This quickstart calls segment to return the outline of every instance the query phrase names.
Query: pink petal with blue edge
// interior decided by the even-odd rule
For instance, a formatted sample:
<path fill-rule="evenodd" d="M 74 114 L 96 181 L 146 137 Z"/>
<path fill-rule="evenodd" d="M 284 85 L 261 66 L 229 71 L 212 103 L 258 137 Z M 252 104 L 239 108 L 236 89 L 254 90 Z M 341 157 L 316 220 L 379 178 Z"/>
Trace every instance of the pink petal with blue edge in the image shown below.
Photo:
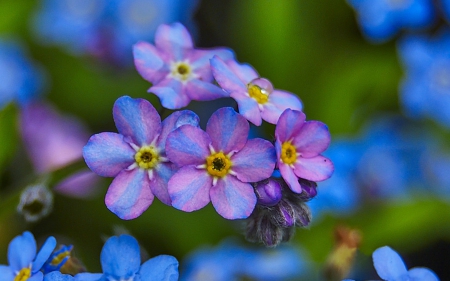
<path fill-rule="evenodd" d="M 296 175 L 291 167 L 279 161 L 278 163 L 278 167 L 283 178 L 293 192 L 300 193 L 302 192 L 302 189 L 300 184 L 299 184 L 297 175 Z"/>
<path fill-rule="evenodd" d="M 211 140 L 207 133 L 199 128 L 189 125 L 183 125 L 169 134 L 166 143 L 166 153 L 170 161 L 180 166 L 193 165 L 200 165 L 206 163 L 206 157 L 208 157 L 210 153 L 209 146 Z"/>
<path fill-rule="evenodd" d="M 244 116 L 247 120 L 254 124 L 254 125 L 259 126 L 262 124 L 261 112 L 259 108 L 258 103 L 252 98 L 246 95 L 244 94 L 246 93 L 231 92 L 230 97 L 231 97 L 236 100 L 236 101 L 238 105 L 239 113 Z"/>
<path fill-rule="evenodd" d="M 136 68 L 140 75 L 146 80 L 154 84 L 162 80 L 167 74 L 168 70 L 164 69 L 165 64 L 158 51 L 152 44 L 145 42 L 139 42 L 133 45 L 133 49 L 134 63 Z"/>
<path fill-rule="evenodd" d="M 193 49 L 193 43 L 190 35 L 187 29 L 180 23 L 177 22 L 170 25 L 161 24 L 156 31 L 155 36 L 155 44 L 158 49 L 166 53 L 171 55 L 171 59 L 175 61 L 183 60 L 184 54 L 184 49 Z"/>
<path fill-rule="evenodd" d="M 249 130 L 249 125 L 246 119 L 235 111 L 230 107 L 224 107 L 226 108 L 221 108 L 212 114 L 206 126 L 206 131 L 211 138 L 213 147 L 218 151 L 222 151 L 226 154 L 233 151 L 236 152 L 243 148 L 247 141 Z"/>
<path fill-rule="evenodd" d="M 264 104 L 264 108 L 261 113 L 262 119 L 272 124 L 276 124 L 279 118 L 284 111 L 289 108 L 289 109 L 301 111 L 302 109 L 302 104 L 298 98 L 294 94 L 287 92 L 279 90 L 275 90 L 269 95 L 269 99 L 268 103 Z"/>
<path fill-rule="evenodd" d="M 199 126 L 199 118 L 197 114 L 192 111 L 188 110 L 183 110 L 181 111 L 175 111 L 162 121 L 162 129 L 157 142 L 158 147 L 164 151 L 165 151 L 165 145 L 168 134 L 179 127 L 183 125 L 191 125 L 197 127 Z"/>
<path fill-rule="evenodd" d="M 306 115 L 302 112 L 296 110 L 286 109 L 281 115 L 277 123 L 275 130 L 275 135 L 278 140 L 283 143 L 283 142 L 291 140 L 301 129 L 306 119 Z"/>
<path fill-rule="evenodd" d="M 211 66 L 211 70 L 215 79 L 220 86 L 229 93 L 234 92 L 246 92 L 247 88 L 246 84 L 235 74 L 225 62 L 217 56 L 214 56 L 210 61 Z"/>
<path fill-rule="evenodd" d="M 172 200 L 172 206 L 186 212 L 191 212 L 205 207 L 210 201 L 210 197 L 209 193 L 212 185 L 212 177 L 203 169 L 198 169 L 193 166 L 184 166 L 169 180 L 168 187 L 168 191 Z"/>
<path fill-rule="evenodd" d="M 171 200 L 169 194 L 167 190 L 168 186 L 168 182 L 178 169 L 178 168 L 175 164 L 168 162 L 164 163 L 160 163 L 153 171 L 154 175 L 154 179 L 150 183 L 150 188 L 153 194 L 162 202 L 167 205 L 171 205 Z"/>
<path fill-rule="evenodd" d="M 234 60 L 230 60 L 232 59 L 226 61 L 226 63 L 229 68 L 234 74 L 238 76 L 241 81 L 245 84 L 247 84 L 253 80 L 259 77 L 259 75 L 257 72 L 251 65 L 247 64 L 240 64 Z"/>
<path fill-rule="evenodd" d="M 108 177 L 114 177 L 120 172 L 135 162 L 134 157 L 135 151 L 131 148 L 129 144 L 125 142 L 122 135 L 116 133 L 104 132 L 99 134 L 93 135 L 83 149 L 83 156 L 88 167 L 95 173 L 101 176 Z"/>
<path fill-rule="evenodd" d="M 294 165 L 294 171 L 297 176 L 311 181 L 322 181 L 330 178 L 334 170 L 333 163 L 327 158 L 320 155 L 312 158 L 307 158 L 299 157 Z"/>
<path fill-rule="evenodd" d="M 151 104 L 151 103 L 143 99 L 134 99 L 128 96 L 124 96 L 117 99 L 113 108 L 113 115 L 116 126 L 120 134 L 131 138 L 136 145 L 140 146 L 150 144 L 160 132 L 161 128 L 161 120 L 159 114 Z"/>
<path fill-rule="evenodd" d="M 195 74 L 199 75 L 201 80 L 208 82 L 210 82 L 213 80 L 213 76 L 211 70 L 210 60 L 215 56 L 217 56 L 223 60 L 227 61 L 233 59 L 234 55 L 232 51 L 228 49 L 222 48 L 215 48 L 213 49 L 194 49 L 187 54 L 187 58 L 195 72 Z"/>
<path fill-rule="evenodd" d="M 301 153 L 302 157 L 308 158 L 313 157 L 318 155 L 322 152 L 326 150 L 330 143 L 331 137 L 328 128 L 324 123 L 317 121 L 306 121 L 303 126 L 299 133 L 295 137 L 293 143 L 297 150 L 297 151 Z"/>
<path fill-rule="evenodd" d="M 248 183 L 243 183 L 235 177 L 230 175 L 222 179 L 219 179 L 216 185 L 210 189 L 211 202 L 218 213 L 223 217 L 230 220 L 237 219 L 243 219 L 249 217 L 255 207 L 257 199 L 252 186 Z"/>
<path fill-rule="evenodd" d="M 197 79 L 193 79 L 188 82 L 185 88 L 186 93 L 191 100 L 202 101 L 206 101 L 213 100 L 221 98 L 227 97 L 230 95 L 228 93 L 214 84 Z"/>
<path fill-rule="evenodd" d="M 180 81 L 173 78 L 167 78 L 160 82 L 161 83 L 156 84 L 147 91 L 153 93 L 160 98 L 162 106 L 168 109 L 178 109 L 184 107 L 188 105 L 190 101 L 190 99 L 185 92 L 183 84 Z"/>
<path fill-rule="evenodd" d="M 269 141 L 257 138 L 248 140 L 245 146 L 231 158 L 232 163 L 232 170 L 235 172 L 238 179 L 244 182 L 257 182 L 269 178 L 274 170 L 276 159 L 275 149 Z"/>
<path fill-rule="evenodd" d="M 105 199 L 105 203 L 108 209 L 122 219 L 127 220 L 133 219 L 139 217 L 151 204 L 153 202 L 154 196 L 150 190 L 149 181 L 147 170 L 137 168 L 130 171 L 125 170 L 118 174 L 109 187 Z"/>

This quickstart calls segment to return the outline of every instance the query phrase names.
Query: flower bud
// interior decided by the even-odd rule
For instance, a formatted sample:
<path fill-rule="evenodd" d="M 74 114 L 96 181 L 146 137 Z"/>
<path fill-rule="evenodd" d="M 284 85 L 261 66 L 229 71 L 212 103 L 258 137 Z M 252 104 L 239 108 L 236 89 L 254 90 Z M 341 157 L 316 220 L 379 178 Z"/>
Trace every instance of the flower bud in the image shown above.
<path fill-rule="evenodd" d="M 258 204 L 260 204 L 266 206 L 273 206 L 277 204 L 281 199 L 282 197 L 281 186 L 279 182 L 275 180 L 271 179 L 269 179 L 260 182 L 256 184 L 255 190 L 258 200 Z"/>
<path fill-rule="evenodd" d="M 19 214 L 23 215 L 27 222 L 35 222 L 48 215 L 52 209 L 53 205 L 53 193 L 45 186 L 41 184 L 36 184 L 38 185 L 29 186 L 21 193 L 19 205 L 17 206 L 17 210 Z"/>

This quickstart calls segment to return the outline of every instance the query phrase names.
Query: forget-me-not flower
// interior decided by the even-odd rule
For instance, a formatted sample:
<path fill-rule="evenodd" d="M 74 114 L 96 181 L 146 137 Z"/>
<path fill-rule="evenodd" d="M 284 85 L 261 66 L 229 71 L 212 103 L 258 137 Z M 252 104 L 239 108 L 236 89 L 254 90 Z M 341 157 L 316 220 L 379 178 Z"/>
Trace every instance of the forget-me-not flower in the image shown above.
<path fill-rule="evenodd" d="M 8 249 L 8 258 L 9 266 L 5 265 L 0 265 L 0 281 L 15 281 L 19 280 L 36 281 L 43 281 L 43 274 L 40 270 L 45 262 L 51 254 L 56 245 L 56 239 L 51 236 L 45 242 L 37 254 L 36 251 L 36 242 L 33 235 L 30 232 L 26 231 L 22 235 L 16 236 L 10 243 Z"/>
<path fill-rule="evenodd" d="M 232 98 L 236 100 L 239 108 L 239 113 L 243 115 L 248 120 L 257 126 L 261 125 L 263 119 L 264 120 L 275 125 L 283 111 L 288 108 L 301 111 L 302 109 L 302 104 L 298 97 L 291 93 L 273 88 L 272 84 L 269 80 L 259 77 L 258 73 L 248 64 L 240 64 L 233 60 L 225 61 L 216 56 L 211 59 L 211 68 L 215 79 L 222 88 L 229 93 Z"/>
<path fill-rule="evenodd" d="M 275 163 L 275 153 L 273 145 L 266 140 L 257 138 L 248 140 L 249 124 L 246 119 L 230 107 L 218 109 L 210 118 L 206 126 L 206 132 L 197 127 L 186 125 L 180 127 L 169 134 L 166 145 L 167 155 L 171 161 L 181 167 L 169 181 L 168 190 L 174 207 L 187 212 L 195 211 L 204 207 L 211 201 L 217 212 L 226 219 L 238 219 L 247 218 L 253 210 L 257 200 L 251 182 L 256 182 L 270 177 L 274 169 Z"/>
<path fill-rule="evenodd" d="M 152 87 L 148 91 L 158 96 L 163 106 L 169 109 L 178 109 L 187 106 L 191 100 L 203 101 L 212 100 L 228 96 L 227 93 L 212 83 L 213 77 L 211 72 L 209 59 L 216 55 L 224 59 L 231 59 L 235 55 L 229 50 L 224 48 L 206 49 L 195 49 L 192 39 L 187 29 L 181 23 L 174 23 L 170 25 L 163 24 L 159 26 L 156 32 L 154 45 L 146 42 L 139 42 L 134 45 L 133 51 L 136 69 L 144 79 L 152 83 Z"/>
<path fill-rule="evenodd" d="M 198 125 L 198 118 L 196 114 L 190 111 L 183 111 L 175 112 L 162 122 L 159 115 L 151 103 L 143 99 L 135 99 L 125 96 L 116 100 L 113 110 L 114 120 L 119 133 L 105 132 L 94 135 L 90 138 L 83 150 L 83 156 L 89 168 L 100 176 L 115 177 L 107 192 L 105 200 L 106 206 L 114 213 L 122 219 L 132 219 L 138 217 L 150 206 L 155 196 L 165 204 L 170 205 L 171 200 L 167 191 L 167 182 L 175 172 L 177 168 L 165 155 L 165 146 L 166 138 L 170 131 L 183 124 Z"/>

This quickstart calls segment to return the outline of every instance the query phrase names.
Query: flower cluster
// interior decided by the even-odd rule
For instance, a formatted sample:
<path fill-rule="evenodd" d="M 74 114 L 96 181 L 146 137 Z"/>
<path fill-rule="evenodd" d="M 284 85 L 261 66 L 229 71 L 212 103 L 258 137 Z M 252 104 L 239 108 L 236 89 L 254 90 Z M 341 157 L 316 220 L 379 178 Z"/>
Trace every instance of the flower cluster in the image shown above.
<path fill-rule="evenodd" d="M 174 257 L 166 255 L 157 256 L 148 260 L 141 265 L 140 248 L 136 239 L 129 235 L 114 236 L 108 239 L 102 248 L 100 260 L 102 265 L 103 273 L 87 273 L 84 269 L 80 268 L 70 274 L 66 274 L 69 270 L 62 270 L 71 258 L 72 246 L 63 246 L 58 251 L 53 252 L 57 244 L 55 237 L 49 237 L 45 242 L 38 253 L 36 255 L 36 242 L 33 235 L 27 231 L 16 237 L 10 242 L 8 250 L 8 256 L 9 266 L 5 265 L 0 265 L 0 280 L 5 281 L 23 281 L 27 280 L 32 281 L 68 281 L 72 280 L 83 281 L 114 280 L 140 280 L 144 281 L 157 280 L 175 281 L 178 280 L 178 262 Z"/>

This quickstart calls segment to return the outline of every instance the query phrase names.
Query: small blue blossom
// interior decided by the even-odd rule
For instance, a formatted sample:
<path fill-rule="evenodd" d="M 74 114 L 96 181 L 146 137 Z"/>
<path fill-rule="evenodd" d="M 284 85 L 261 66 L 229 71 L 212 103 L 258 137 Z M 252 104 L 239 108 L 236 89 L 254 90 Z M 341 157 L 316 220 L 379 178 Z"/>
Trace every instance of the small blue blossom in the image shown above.
<path fill-rule="evenodd" d="M 70 254 L 73 248 L 72 244 L 68 246 L 63 245 L 61 248 L 53 253 L 52 254 L 45 263 L 42 268 L 43 273 L 48 273 L 54 271 L 59 271 L 62 266 L 67 262 L 70 257 Z"/>
<path fill-rule="evenodd" d="M 434 38 L 430 38 L 419 36 L 410 36 L 405 38 L 399 43 L 398 48 L 399 54 L 405 70 L 405 75 L 400 87 L 400 100 L 406 113 L 410 116 L 418 118 L 428 117 L 449 128 L 450 126 L 450 30 L 444 30 Z"/>
<path fill-rule="evenodd" d="M 0 75 L 1 79 L 0 88 L 0 110 L 7 104 L 13 101 L 15 101 L 22 106 L 27 104 L 38 96 L 41 92 L 43 86 L 44 76 L 42 71 L 39 66 L 28 58 L 26 52 L 19 42 L 4 39 L 0 39 Z"/>
<path fill-rule="evenodd" d="M 36 242 L 33 235 L 27 231 L 20 235 L 15 237 L 10 243 L 8 249 L 8 258 L 9 266 L 5 265 L 0 265 L 0 281 L 15 281 L 19 280 L 38 281 L 43 281 L 43 273 L 40 271 L 43 265 L 54 249 L 56 245 L 56 239 L 52 236 L 47 239 L 38 253 L 36 253 Z"/>
<path fill-rule="evenodd" d="M 151 281 L 174 281 L 178 280 L 178 262 L 174 257 L 167 255 L 160 255 L 145 262 L 141 265 L 140 251 L 138 242 L 135 238 L 129 235 L 123 235 L 109 238 L 103 246 L 100 259 L 103 272 L 102 274 L 94 273 L 81 273 L 76 275 L 76 280 L 91 281 L 109 280 L 110 281 L 128 280 Z"/>
<path fill-rule="evenodd" d="M 363 33 L 369 41 L 380 42 L 386 41 L 392 38 L 402 29 L 416 29 L 426 27 L 432 24 L 435 18 L 435 11 L 431 0 L 346 0 L 355 10 L 357 14 L 359 23 Z"/>

